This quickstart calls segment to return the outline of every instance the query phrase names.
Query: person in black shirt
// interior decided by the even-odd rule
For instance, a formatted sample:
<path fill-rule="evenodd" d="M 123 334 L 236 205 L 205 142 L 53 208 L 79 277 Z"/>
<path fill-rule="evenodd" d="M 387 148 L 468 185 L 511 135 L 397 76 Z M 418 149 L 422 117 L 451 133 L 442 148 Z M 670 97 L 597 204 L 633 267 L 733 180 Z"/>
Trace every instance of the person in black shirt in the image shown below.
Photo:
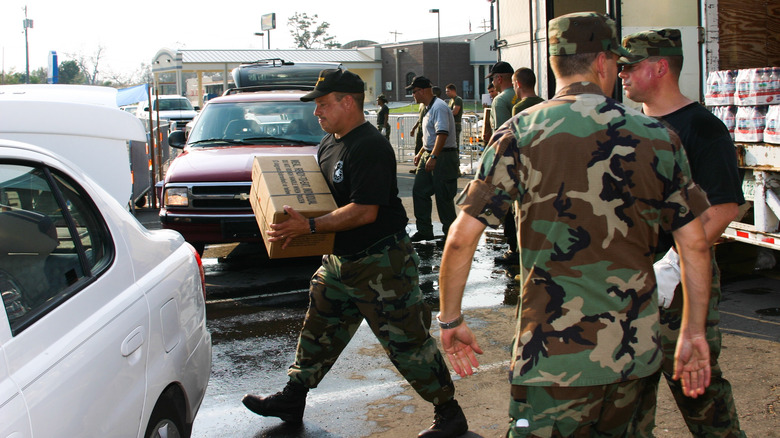
<path fill-rule="evenodd" d="M 683 64 L 683 49 L 681 32 L 677 28 L 638 32 L 625 37 L 623 43 L 630 53 L 641 59 L 630 61 L 621 59 L 623 86 L 627 97 L 642 104 L 642 112 L 663 121 L 678 134 L 690 164 L 692 178 L 706 193 L 710 206 L 701 216 L 706 238 L 711 246 L 717 242 L 729 224 L 739 213 L 739 205 L 744 204 L 735 146 L 725 125 L 702 105 L 683 95 L 679 87 L 679 79 Z M 673 237 L 661 231 L 656 249 L 655 274 L 658 286 L 661 335 L 659 342 L 664 352 L 662 372 L 690 432 L 695 436 L 720 437 L 744 437 L 745 433 L 741 429 L 730 383 L 724 376 L 718 362 L 721 344 L 719 303 L 721 299 L 720 277 L 715 252 L 711 248 L 712 279 L 706 326 L 706 338 L 710 349 L 711 380 L 704 393 L 695 398 L 685 397 L 681 383 L 672 378 L 677 339 L 683 319 L 683 293 L 680 285 L 681 271 Z M 632 436 L 652 436 L 660 375 L 643 390 L 644 405 L 641 409 L 651 414 L 644 417 L 648 421 L 635 425 L 635 430 L 628 432 Z"/>
<path fill-rule="evenodd" d="M 273 225 L 268 233 L 270 241 L 283 241 L 285 247 L 296 237 L 319 232 L 336 232 L 333 254 L 323 256 L 323 263 L 311 280 L 309 308 L 298 341 L 295 361 L 288 370 L 289 381 L 281 392 L 265 397 L 247 394 L 242 401 L 248 409 L 260 415 L 278 417 L 288 423 L 301 424 L 308 390 L 316 387 L 333 365 L 364 319 L 378 339 L 395 366 L 422 398 L 433 404 L 435 413 L 433 425 L 419 434 L 423 437 L 446 437 L 462 435 L 468 428 L 466 418 L 454 397 L 454 386 L 448 369 L 434 339 L 430 336 L 431 311 L 424 302 L 419 286 L 418 270 L 419 260 L 406 231 L 408 219 L 398 194 L 395 157 L 390 142 L 366 121 L 363 113 L 364 83 L 356 74 L 338 69 L 322 70 L 314 90 L 300 99 L 317 103 L 315 113 L 323 130 L 329 133 L 322 139 L 318 153 L 318 162 L 338 206 L 336 211 L 310 220 L 286 205 L 289 220 Z"/>
<path fill-rule="evenodd" d="M 389 113 L 389 108 L 387 105 L 387 101 L 386 97 L 381 93 L 377 98 L 377 105 L 381 107 L 377 115 L 377 128 L 380 132 L 384 134 L 385 138 L 389 141 L 390 134 Z"/>

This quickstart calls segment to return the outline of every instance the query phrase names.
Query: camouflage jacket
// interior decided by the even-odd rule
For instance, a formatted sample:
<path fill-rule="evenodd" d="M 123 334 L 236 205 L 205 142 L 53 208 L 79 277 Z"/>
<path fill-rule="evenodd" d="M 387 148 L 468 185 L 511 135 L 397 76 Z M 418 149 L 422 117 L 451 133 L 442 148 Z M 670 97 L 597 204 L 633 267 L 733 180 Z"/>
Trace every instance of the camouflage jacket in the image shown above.
<path fill-rule="evenodd" d="M 708 207 L 705 194 L 692 182 L 686 156 L 676 135 L 658 122 L 603 95 L 599 87 L 589 83 L 577 83 L 562 89 L 556 97 L 514 117 L 495 133 L 482 158 L 477 176 L 463 191 L 457 200 L 463 210 L 489 226 L 497 227 L 512 203 L 516 202 L 518 239 L 521 249 L 522 286 L 512 361 L 512 384 L 540 386 L 585 386 L 609 384 L 650 375 L 660 367 L 657 299 L 652 264 L 659 227 L 670 231 L 685 225 Z"/>

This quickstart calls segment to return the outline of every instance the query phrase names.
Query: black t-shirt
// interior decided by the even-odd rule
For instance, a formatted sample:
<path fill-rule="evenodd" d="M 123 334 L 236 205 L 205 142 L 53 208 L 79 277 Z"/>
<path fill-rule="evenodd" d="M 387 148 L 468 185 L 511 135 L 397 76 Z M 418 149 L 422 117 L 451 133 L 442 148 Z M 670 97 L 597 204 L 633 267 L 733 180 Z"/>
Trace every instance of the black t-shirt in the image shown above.
<path fill-rule="evenodd" d="M 387 105 L 383 104 L 380 110 L 377 114 L 377 126 L 384 126 L 388 124 L 389 111 L 389 107 Z"/>
<path fill-rule="evenodd" d="M 689 161 L 693 179 L 706 193 L 711 205 L 730 203 L 744 204 L 744 200 L 741 184 L 741 178 L 737 163 L 736 150 L 727 128 L 722 121 L 696 101 L 674 112 L 659 118 L 670 126 L 679 136 Z M 661 233 L 658 250 L 665 252 L 673 245 L 671 234 Z"/>
<path fill-rule="evenodd" d="M 336 233 L 334 248 L 334 255 L 349 255 L 362 251 L 381 239 L 404 229 L 408 221 L 404 207 L 398 195 L 395 154 L 389 141 L 367 122 L 351 131 L 339 140 L 332 134 L 328 134 L 322 139 L 318 152 L 318 162 L 337 205 L 341 207 L 351 203 L 367 205 L 378 205 L 379 209 L 376 221 L 353 229 Z"/>

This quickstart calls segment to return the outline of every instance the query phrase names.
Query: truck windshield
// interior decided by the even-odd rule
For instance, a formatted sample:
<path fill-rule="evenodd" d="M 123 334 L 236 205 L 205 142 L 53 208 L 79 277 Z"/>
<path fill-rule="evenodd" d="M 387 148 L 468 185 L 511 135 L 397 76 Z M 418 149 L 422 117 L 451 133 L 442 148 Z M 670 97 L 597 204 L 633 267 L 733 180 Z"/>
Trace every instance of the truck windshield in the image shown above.
<path fill-rule="evenodd" d="M 193 106 L 188 99 L 184 98 L 178 99 L 163 99 L 154 102 L 155 110 L 165 111 L 180 110 L 190 111 L 194 110 Z"/>
<path fill-rule="evenodd" d="M 209 146 L 211 141 L 224 147 L 225 141 L 231 144 L 261 144 L 264 139 L 275 144 L 283 143 L 288 139 L 290 144 L 318 144 L 325 134 L 313 113 L 315 103 L 294 101 L 286 102 L 272 102 L 210 103 L 201 113 L 188 138 L 189 145 Z"/>

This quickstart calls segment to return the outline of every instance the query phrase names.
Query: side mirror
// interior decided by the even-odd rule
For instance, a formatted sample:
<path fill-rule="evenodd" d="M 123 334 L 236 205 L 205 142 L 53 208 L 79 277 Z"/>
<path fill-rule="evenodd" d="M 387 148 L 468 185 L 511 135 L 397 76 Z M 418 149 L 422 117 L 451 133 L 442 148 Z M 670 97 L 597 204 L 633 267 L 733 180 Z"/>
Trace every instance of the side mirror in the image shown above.
<path fill-rule="evenodd" d="M 169 132 L 168 141 L 169 146 L 179 149 L 183 149 L 186 144 L 186 135 L 184 131 L 177 130 L 170 133 Z"/>
<path fill-rule="evenodd" d="M 201 106 L 197 106 L 197 105 L 193 107 L 195 111 L 200 111 L 201 108 L 199 107 Z"/>

